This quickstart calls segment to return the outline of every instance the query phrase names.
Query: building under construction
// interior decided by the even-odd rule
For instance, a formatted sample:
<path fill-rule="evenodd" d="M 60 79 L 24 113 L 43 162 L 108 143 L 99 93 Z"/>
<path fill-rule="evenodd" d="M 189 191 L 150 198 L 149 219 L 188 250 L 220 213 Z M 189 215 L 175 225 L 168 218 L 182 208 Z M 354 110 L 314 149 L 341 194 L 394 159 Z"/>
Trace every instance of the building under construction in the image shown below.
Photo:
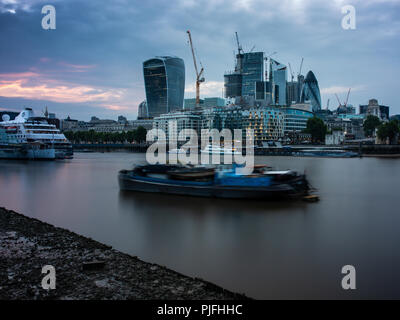
<path fill-rule="evenodd" d="M 306 78 L 301 74 L 304 59 L 302 59 L 296 81 L 292 68 L 289 63 L 291 81 L 287 81 L 288 75 L 288 67 L 274 59 L 271 58 L 272 55 L 267 56 L 262 52 L 244 52 L 240 44 L 238 35 L 235 33 L 237 45 L 237 52 L 235 55 L 235 66 L 234 71 L 227 72 L 224 76 L 224 82 L 225 98 L 234 99 L 234 104 L 242 106 L 269 106 L 269 105 L 290 107 L 302 104 L 309 104 L 312 111 L 316 111 L 321 109 L 321 102 L 318 84 L 314 75 L 310 70 Z"/>

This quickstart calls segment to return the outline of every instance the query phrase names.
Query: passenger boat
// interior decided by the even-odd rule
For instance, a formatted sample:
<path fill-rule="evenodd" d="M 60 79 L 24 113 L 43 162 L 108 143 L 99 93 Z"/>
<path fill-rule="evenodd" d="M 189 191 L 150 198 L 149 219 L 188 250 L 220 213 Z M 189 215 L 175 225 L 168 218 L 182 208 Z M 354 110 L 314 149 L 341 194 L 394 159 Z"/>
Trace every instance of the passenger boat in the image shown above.
<path fill-rule="evenodd" d="M 4 129 L 6 134 L 8 143 L 15 144 L 27 144 L 39 142 L 47 146 L 48 149 L 54 149 L 56 158 L 58 159 L 73 158 L 73 150 L 71 144 L 55 125 L 48 123 L 48 119 L 44 117 L 36 117 L 32 109 L 30 108 L 25 108 L 14 120 L 10 120 L 9 115 L 5 114 L 0 122 L 0 129 Z"/>
<path fill-rule="evenodd" d="M 309 188 L 308 182 L 305 176 L 297 174 L 293 171 L 278 173 L 255 173 L 251 175 L 240 175 L 236 174 L 234 168 L 231 170 L 218 170 L 218 168 L 196 167 L 191 167 L 176 165 L 145 165 L 143 166 L 137 166 L 132 170 L 121 170 L 118 177 L 120 189 L 125 190 L 145 192 L 217 198 L 275 200 L 285 198 L 294 198 L 303 196 L 308 194 Z"/>
<path fill-rule="evenodd" d="M 13 144 L 0 144 L 0 159 L 15 160 L 53 160 L 56 158 L 55 153 L 55 149 L 50 147 L 47 145 L 40 143 L 29 143 L 25 144 L 21 144 L 17 145 Z"/>
<path fill-rule="evenodd" d="M 348 151 L 340 149 L 322 148 L 315 148 L 311 149 L 307 149 L 297 152 L 293 154 L 297 156 L 314 157 L 325 157 L 344 158 L 357 157 L 360 155 L 357 153 L 352 151 Z"/>
<path fill-rule="evenodd" d="M 243 154 L 234 148 L 231 148 L 221 147 L 217 145 L 207 145 L 204 149 L 200 150 L 201 153 L 214 154 L 218 154 L 225 155 L 223 154 L 234 155 L 239 155 Z"/>

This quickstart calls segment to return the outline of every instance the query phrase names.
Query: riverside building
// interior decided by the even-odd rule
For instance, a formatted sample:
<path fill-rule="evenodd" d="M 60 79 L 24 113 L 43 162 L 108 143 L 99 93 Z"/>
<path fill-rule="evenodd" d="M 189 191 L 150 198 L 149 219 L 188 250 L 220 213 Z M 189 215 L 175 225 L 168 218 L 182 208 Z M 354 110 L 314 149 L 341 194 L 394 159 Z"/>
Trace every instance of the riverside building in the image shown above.
<path fill-rule="evenodd" d="M 376 116 L 382 120 L 389 120 L 389 106 L 379 105 L 378 100 L 374 99 L 370 99 L 368 105 L 361 105 L 359 106 L 360 110 L 360 114 L 367 116 L 368 115 L 372 115 Z"/>
<path fill-rule="evenodd" d="M 307 127 L 307 123 L 308 119 L 312 118 L 314 115 L 312 112 L 305 110 L 293 108 L 282 108 L 284 115 L 285 120 L 284 121 L 284 134 L 286 135 L 290 133 L 288 132 L 301 132 Z"/>
<path fill-rule="evenodd" d="M 171 136 L 171 132 L 179 133 L 182 129 L 194 129 L 200 137 L 201 129 L 216 129 L 220 131 L 224 129 L 229 129 L 233 133 L 234 129 L 242 129 L 242 139 L 245 140 L 247 129 L 254 129 L 254 143 L 259 144 L 265 141 L 278 141 L 284 137 L 285 119 L 285 112 L 283 108 L 278 108 L 273 106 L 261 107 L 249 107 L 245 108 L 238 106 L 232 106 L 230 107 L 214 107 L 197 111 L 188 111 L 174 112 L 161 115 L 153 119 L 153 129 L 161 129 L 165 132 L 167 140 L 171 137 L 175 139 L 175 136 Z"/>

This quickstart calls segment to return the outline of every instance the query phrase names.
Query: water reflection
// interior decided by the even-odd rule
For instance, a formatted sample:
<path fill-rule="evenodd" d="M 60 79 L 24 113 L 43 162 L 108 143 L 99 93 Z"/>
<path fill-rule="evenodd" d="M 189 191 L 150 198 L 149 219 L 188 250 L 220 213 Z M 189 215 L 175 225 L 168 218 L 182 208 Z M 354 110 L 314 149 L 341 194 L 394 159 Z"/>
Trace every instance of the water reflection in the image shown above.
<path fill-rule="evenodd" d="M 189 215 L 198 214 L 205 215 L 219 214 L 226 217 L 227 215 L 244 213 L 248 214 L 287 213 L 289 208 L 304 209 L 308 203 L 296 201 L 273 201 L 269 202 L 235 199 L 201 198 L 197 197 L 160 194 L 156 194 L 128 191 L 119 191 L 120 207 L 134 207 L 138 209 L 149 210 L 154 210 L 161 213 L 164 212 Z"/>
<path fill-rule="evenodd" d="M 400 241 L 400 198 L 397 191 L 400 187 L 400 172 L 398 159 L 331 159 L 275 157 L 256 157 L 256 163 L 265 163 L 280 170 L 293 169 L 306 172 L 313 186 L 318 188 L 321 198 L 319 203 L 291 202 L 268 202 L 244 200 L 213 199 L 118 191 L 117 172 L 144 161 L 144 154 L 122 153 L 78 153 L 73 161 L 31 162 L 4 161 L 0 163 L 0 205 L 90 237 L 148 261 L 165 265 L 182 273 L 207 279 L 229 289 L 259 298 L 366 298 L 400 297 L 400 254 L 397 246 Z M 341 266 L 352 263 L 357 269 L 358 289 L 350 294 L 340 289 Z"/>

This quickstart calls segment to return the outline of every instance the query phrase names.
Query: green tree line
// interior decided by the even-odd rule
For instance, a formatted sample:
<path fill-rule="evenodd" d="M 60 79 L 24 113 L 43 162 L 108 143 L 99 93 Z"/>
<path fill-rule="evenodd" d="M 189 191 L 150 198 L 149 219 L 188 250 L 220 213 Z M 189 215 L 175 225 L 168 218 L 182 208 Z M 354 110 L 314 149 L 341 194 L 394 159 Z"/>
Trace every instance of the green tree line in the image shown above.
<path fill-rule="evenodd" d="M 376 116 L 372 115 L 368 115 L 365 120 L 363 124 L 364 132 L 366 137 L 370 137 L 374 136 L 375 130 L 377 129 L 376 133 L 379 139 L 383 141 L 389 140 L 390 143 L 399 143 L 397 141 L 400 131 L 400 123 L 397 119 L 387 122 L 383 122 Z M 325 135 L 327 132 L 327 127 L 323 121 L 316 117 L 308 119 L 306 128 L 304 132 L 311 134 L 313 143 L 319 143 L 325 141 Z"/>
<path fill-rule="evenodd" d="M 73 143 L 132 143 L 134 142 L 141 143 L 146 141 L 146 137 L 147 131 L 144 127 L 140 126 L 135 130 L 126 131 L 120 132 L 97 132 L 93 130 L 85 131 L 79 131 L 73 132 L 74 131 L 69 131 L 63 132 L 67 139 Z"/>
<path fill-rule="evenodd" d="M 390 143 L 396 143 L 399 141 L 395 141 L 398 136 L 400 132 L 400 122 L 396 119 L 392 120 L 388 122 L 381 122 L 377 116 L 372 115 L 368 115 L 365 120 L 363 125 L 364 127 L 364 132 L 367 137 L 372 137 L 377 128 L 377 135 L 380 140 L 385 141 L 388 139 Z"/>

